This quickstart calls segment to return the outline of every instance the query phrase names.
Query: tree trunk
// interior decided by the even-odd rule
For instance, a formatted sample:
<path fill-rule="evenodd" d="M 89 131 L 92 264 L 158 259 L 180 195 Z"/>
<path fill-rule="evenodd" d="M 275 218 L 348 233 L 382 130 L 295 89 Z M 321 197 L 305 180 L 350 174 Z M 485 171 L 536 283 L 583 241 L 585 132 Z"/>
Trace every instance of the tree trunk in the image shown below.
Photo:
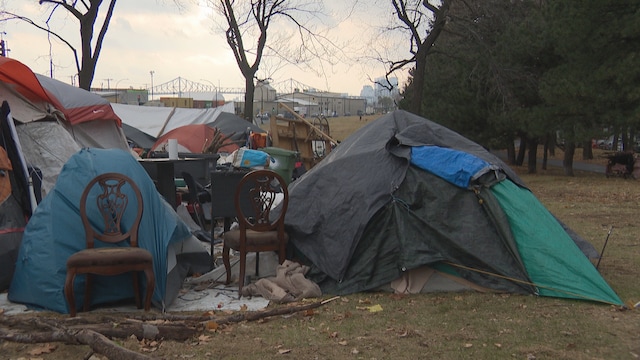
<path fill-rule="evenodd" d="M 507 152 L 508 164 L 511 165 L 515 165 L 516 163 L 516 158 L 515 147 L 513 139 L 511 139 L 508 143 L 507 148 Z"/>
<path fill-rule="evenodd" d="M 414 85 L 412 91 L 412 95 L 409 104 L 409 111 L 415 114 L 422 115 L 422 106 L 423 94 L 427 57 L 433 46 L 447 22 L 447 16 L 451 2 L 451 0 L 443 0 L 439 9 L 432 9 L 434 19 L 432 27 L 424 41 L 419 44 L 415 57 L 415 67 L 413 77 Z M 420 41 L 414 37 L 413 41 Z"/>
<path fill-rule="evenodd" d="M 532 138 L 528 140 L 528 164 L 527 162 L 528 169 L 528 173 L 531 174 L 535 174 L 537 171 L 537 150 L 538 142 L 537 138 Z"/>
<path fill-rule="evenodd" d="M 542 164 L 541 166 L 543 170 L 547 170 L 548 156 L 549 148 L 550 138 L 547 134 L 545 137 L 543 149 L 543 159 Z"/>
<path fill-rule="evenodd" d="M 526 149 L 527 137 L 521 134 L 519 138 L 520 139 L 518 153 L 515 164 L 518 166 L 522 166 L 524 162 L 524 158 L 526 153 Z"/>
<path fill-rule="evenodd" d="M 592 143 L 591 140 L 590 140 L 583 142 L 583 152 L 582 150 L 583 156 L 583 160 L 589 160 L 593 159 Z"/>
<path fill-rule="evenodd" d="M 241 116 L 246 120 L 250 122 L 252 121 L 254 115 L 253 112 L 253 106 L 254 100 L 255 86 L 253 80 L 253 74 L 249 75 L 250 74 L 245 74 L 245 97 L 244 114 Z"/>
<path fill-rule="evenodd" d="M 575 143 L 571 142 L 567 142 L 565 145 L 565 149 L 563 161 L 563 166 L 564 172 L 566 176 L 574 176 L 573 165 L 573 159 L 575 151 Z"/>

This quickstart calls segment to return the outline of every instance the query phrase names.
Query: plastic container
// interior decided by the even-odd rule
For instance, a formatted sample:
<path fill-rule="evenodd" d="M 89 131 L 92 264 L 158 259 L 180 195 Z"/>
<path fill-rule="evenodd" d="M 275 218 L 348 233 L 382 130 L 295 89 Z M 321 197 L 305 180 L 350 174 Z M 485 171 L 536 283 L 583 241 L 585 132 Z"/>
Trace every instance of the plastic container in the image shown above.
<path fill-rule="evenodd" d="M 292 180 L 293 171 L 295 167 L 295 163 L 298 157 L 298 152 L 283 149 L 274 147 L 267 147 L 259 149 L 270 155 L 270 159 L 268 168 L 274 171 L 284 178 L 285 181 L 288 185 Z"/>

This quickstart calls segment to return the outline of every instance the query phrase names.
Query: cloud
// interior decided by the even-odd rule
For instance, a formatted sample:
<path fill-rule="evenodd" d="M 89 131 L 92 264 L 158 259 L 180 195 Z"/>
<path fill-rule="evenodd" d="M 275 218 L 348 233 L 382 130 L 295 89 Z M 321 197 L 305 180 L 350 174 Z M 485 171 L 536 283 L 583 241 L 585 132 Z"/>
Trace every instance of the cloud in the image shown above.
<path fill-rule="evenodd" d="M 195 81 L 207 80 L 225 87 L 244 87 L 244 80 L 222 33 L 215 25 L 211 9 L 201 5 L 191 4 L 180 11 L 172 1 L 146 0 L 118 1 L 104 42 L 94 81 L 95 86 L 108 83 L 113 87 L 117 81 L 120 87 L 146 88 L 152 83 L 150 71 L 154 71 L 154 85 L 180 77 Z M 336 41 L 342 51 L 336 50 L 336 56 L 340 61 L 336 65 L 314 63 L 314 71 L 290 66 L 276 72 L 277 77 L 274 82 L 292 79 L 316 88 L 358 95 L 362 86 L 371 84 L 369 78 L 382 76 L 385 70 L 382 65 L 363 60 L 372 45 L 370 39 L 380 18 L 384 16 L 380 8 L 361 1 L 350 7 L 346 2 L 329 2 L 330 16 L 324 19 L 324 25 L 332 24 L 326 35 Z M 69 83 L 76 72 L 75 62 L 69 48 L 56 39 L 51 39 L 51 62 L 49 58 L 49 42 L 45 33 L 26 24 L 13 22 L 0 29 L 7 32 L 5 36 L 11 50 L 9 56 L 17 59 L 29 66 L 36 72 L 49 75 L 52 68 L 54 77 Z M 80 44 L 77 20 L 60 10 L 51 22 L 51 27 L 79 50 Z M 6 8 L 37 20 L 47 19 L 48 13 L 45 6 L 38 6 L 36 1 L 5 0 Z M 379 18 L 370 18 L 373 13 Z"/>

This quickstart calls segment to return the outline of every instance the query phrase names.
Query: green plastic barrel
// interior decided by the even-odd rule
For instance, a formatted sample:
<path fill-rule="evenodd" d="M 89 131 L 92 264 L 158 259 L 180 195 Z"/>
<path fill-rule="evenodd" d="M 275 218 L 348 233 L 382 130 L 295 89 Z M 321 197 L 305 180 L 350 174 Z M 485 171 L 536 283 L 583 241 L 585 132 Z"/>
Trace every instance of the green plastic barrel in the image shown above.
<path fill-rule="evenodd" d="M 267 147 L 259 149 L 260 150 L 266 152 L 270 157 L 269 167 L 268 168 L 274 171 L 284 178 L 287 184 L 287 185 L 291 182 L 293 173 L 295 166 L 296 161 L 298 157 L 298 153 L 294 151 L 273 147 Z"/>

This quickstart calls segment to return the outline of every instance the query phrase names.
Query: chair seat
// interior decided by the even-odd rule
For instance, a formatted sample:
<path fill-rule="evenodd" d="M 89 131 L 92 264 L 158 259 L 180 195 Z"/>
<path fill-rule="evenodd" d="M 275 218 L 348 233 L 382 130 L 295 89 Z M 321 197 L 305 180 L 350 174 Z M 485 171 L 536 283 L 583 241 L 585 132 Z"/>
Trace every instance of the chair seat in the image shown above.
<path fill-rule="evenodd" d="M 135 265 L 152 264 L 153 258 L 150 252 L 144 249 L 135 247 L 105 247 L 101 248 L 85 249 L 71 255 L 67 261 L 67 267 L 77 267 L 115 265 Z"/>
<path fill-rule="evenodd" d="M 250 230 L 246 230 L 247 248 L 265 246 L 273 247 L 277 249 L 279 244 L 278 233 L 277 231 L 265 231 L 261 232 Z M 235 229 L 224 233 L 224 244 L 233 249 L 239 249 L 240 243 L 240 230 Z M 288 235 L 285 231 L 284 238 L 285 243 L 288 242 Z"/>

